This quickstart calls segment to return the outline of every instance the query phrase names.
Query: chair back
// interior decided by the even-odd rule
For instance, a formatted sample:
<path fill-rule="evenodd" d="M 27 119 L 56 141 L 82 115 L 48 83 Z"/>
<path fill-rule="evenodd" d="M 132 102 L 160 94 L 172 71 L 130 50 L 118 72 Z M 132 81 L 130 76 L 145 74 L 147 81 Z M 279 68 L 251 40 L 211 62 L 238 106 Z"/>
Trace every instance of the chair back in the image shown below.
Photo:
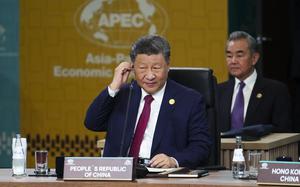
<path fill-rule="evenodd" d="M 220 137 L 218 121 L 217 114 L 217 99 L 216 95 L 217 83 L 216 77 L 213 74 L 213 70 L 206 68 L 179 67 L 171 67 L 169 73 L 169 78 L 185 86 L 193 89 L 199 92 L 204 96 L 206 105 L 207 115 L 208 120 L 209 132 L 212 138 L 212 142 L 213 144 L 211 148 L 210 153 L 209 160 L 204 164 L 209 166 L 216 165 L 220 165 Z"/>

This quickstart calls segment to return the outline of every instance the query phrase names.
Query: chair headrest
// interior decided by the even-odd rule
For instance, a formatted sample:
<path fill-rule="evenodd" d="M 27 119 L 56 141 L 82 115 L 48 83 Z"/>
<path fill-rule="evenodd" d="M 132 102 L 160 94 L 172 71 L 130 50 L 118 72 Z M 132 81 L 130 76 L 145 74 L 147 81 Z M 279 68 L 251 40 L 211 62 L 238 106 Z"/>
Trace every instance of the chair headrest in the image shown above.
<path fill-rule="evenodd" d="M 173 80 L 179 83 L 195 90 L 199 92 L 204 96 L 207 107 L 212 107 L 216 104 L 214 102 L 215 100 L 215 95 L 214 91 L 216 84 L 216 79 L 213 74 L 213 70 L 206 68 L 171 68 L 169 72 L 169 77 Z"/>

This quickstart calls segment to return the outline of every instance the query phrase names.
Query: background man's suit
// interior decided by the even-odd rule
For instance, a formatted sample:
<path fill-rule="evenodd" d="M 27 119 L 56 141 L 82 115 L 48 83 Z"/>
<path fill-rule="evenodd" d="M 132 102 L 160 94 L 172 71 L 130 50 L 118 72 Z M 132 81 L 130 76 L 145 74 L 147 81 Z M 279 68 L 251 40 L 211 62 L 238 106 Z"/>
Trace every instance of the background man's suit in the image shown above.
<path fill-rule="evenodd" d="M 198 166 L 201 162 L 206 161 L 209 153 L 210 139 L 207 124 L 204 99 L 200 94 L 195 91 L 182 86 L 169 79 L 167 82 L 155 131 L 151 151 L 151 157 L 159 153 L 164 153 L 169 156 L 173 157 L 178 161 L 179 165 L 192 168 Z M 124 127 L 125 115 L 129 92 L 129 86 L 127 85 L 120 89 L 119 93 L 114 98 L 110 97 L 107 88 L 96 98 L 88 109 L 85 121 L 85 125 L 88 129 L 96 131 L 107 131 L 105 147 L 104 152 L 104 156 L 119 156 L 122 133 Z M 124 153 L 121 155 L 126 155 L 132 140 L 141 96 L 141 88 L 134 82 L 132 90 L 132 95 L 128 120 L 128 127 L 126 130 L 126 135 L 124 145 Z M 172 98 L 176 103 L 169 102 Z"/>
<path fill-rule="evenodd" d="M 275 132 L 290 132 L 291 128 L 291 105 L 288 90 L 286 86 L 282 83 L 277 81 L 265 78 L 258 74 L 257 79 L 254 85 L 250 98 L 246 115 L 245 117 L 244 126 L 254 125 L 261 124 L 271 124 L 275 126 Z M 231 108 L 232 98 L 235 82 L 234 78 L 232 78 L 225 82 L 218 85 L 219 112 L 220 122 L 220 131 L 223 132 L 230 130 L 231 126 Z"/>

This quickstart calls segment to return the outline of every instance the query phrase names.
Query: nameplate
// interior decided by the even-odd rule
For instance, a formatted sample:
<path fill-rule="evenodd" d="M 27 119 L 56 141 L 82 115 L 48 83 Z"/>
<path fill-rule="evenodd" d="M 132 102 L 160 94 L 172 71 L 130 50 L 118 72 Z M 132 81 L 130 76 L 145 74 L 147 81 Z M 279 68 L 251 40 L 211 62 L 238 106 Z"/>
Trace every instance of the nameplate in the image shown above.
<path fill-rule="evenodd" d="M 64 166 L 64 170 L 63 179 L 66 180 L 112 180 L 133 181 L 133 157 L 65 157 Z"/>
<path fill-rule="evenodd" d="M 300 162 L 294 162 L 274 161 L 260 161 L 258 172 L 257 184 L 261 184 L 282 185 L 298 185 L 300 184 L 299 179 L 300 181 Z"/>

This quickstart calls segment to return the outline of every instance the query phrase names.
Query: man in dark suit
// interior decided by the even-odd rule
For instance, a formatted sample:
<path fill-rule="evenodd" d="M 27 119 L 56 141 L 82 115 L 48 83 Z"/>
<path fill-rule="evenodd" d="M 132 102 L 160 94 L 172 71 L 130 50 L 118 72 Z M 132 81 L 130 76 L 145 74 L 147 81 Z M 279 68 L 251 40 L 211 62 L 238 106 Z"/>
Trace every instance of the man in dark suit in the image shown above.
<path fill-rule="evenodd" d="M 220 125 L 221 133 L 232 129 L 236 129 L 251 125 L 266 124 L 270 124 L 275 127 L 274 132 L 289 132 L 291 129 L 291 107 L 289 95 L 287 87 L 283 83 L 273 80 L 265 78 L 256 71 L 255 66 L 260 56 L 257 50 L 257 45 L 255 39 L 247 33 L 242 31 L 237 31 L 230 34 L 226 48 L 226 59 L 228 70 L 231 76 L 231 78 L 227 81 L 218 85 L 218 90 Z"/>
<path fill-rule="evenodd" d="M 149 158 L 151 167 L 160 167 L 164 168 L 180 166 L 194 168 L 207 159 L 209 153 L 210 139 L 208 131 L 204 100 L 203 96 L 191 89 L 185 87 L 169 79 L 168 76 L 170 57 L 170 47 L 167 41 L 162 37 L 155 35 L 151 35 L 140 38 L 132 45 L 130 56 L 133 63 L 123 62 L 115 69 L 114 77 L 110 85 L 99 94 L 90 106 L 86 114 L 85 125 L 88 129 L 95 131 L 107 131 L 105 146 L 104 151 L 104 156 L 127 156 Z M 126 84 L 129 74 L 133 70 L 136 81 Z M 146 121 L 146 128 L 140 134 L 140 125 L 141 121 Z M 144 114 L 144 108 L 148 113 L 147 119 L 140 120 Z M 137 137 L 141 137 L 140 143 Z M 124 127 L 126 122 L 127 120 L 127 127 Z M 143 98 L 148 98 L 153 97 L 149 100 Z M 124 130 L 126 135 L 123 135 Z"/>

